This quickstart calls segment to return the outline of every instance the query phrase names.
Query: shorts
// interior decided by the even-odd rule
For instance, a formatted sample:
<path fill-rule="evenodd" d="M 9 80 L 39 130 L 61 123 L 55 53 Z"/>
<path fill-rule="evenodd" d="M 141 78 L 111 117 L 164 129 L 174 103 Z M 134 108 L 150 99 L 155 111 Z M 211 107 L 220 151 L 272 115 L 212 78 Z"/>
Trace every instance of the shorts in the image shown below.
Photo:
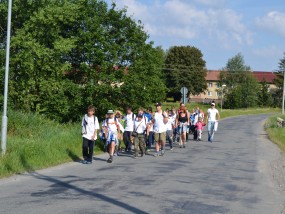
<path fill-rule="evenodd" d="M 180 123 L 179 128 L 179 134 L 183 134 L 181 133 L 187 132 L 188 127 L 187 123 Z"/>
<path fill-rule="evenodd" d="M 116 144 L 114 145 L 118 145 L 119 141 L 118 138 L 117 133 L 111 132 L 108 133 L 107 142 L 106 141 L 107 145 L 111 144 L 113 142 Z"/>
<path fill-rule="evenodd" d="M 161 132 L 163 133 L 154 133 L 154 138 L 157 143 L 160 139 L 162 142 L 166 142 L 166 132 Z"/>

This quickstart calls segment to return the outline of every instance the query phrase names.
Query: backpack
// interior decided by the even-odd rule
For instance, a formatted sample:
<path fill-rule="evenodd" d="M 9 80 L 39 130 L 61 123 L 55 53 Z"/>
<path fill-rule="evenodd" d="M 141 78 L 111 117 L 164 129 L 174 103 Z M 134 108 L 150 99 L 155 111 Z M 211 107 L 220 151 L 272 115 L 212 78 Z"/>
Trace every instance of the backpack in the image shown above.
<path fill-rule="evenodd" d="M 118 119 L 115 117 L 114 116 L 114 121 L 117 128 L 118 130 L 119 128 Z M 109 122 L 108 124 L 109 118 L 108 118 L 104 121 L 107 121 L 105 123 L 107 124 L 107 128 L 108 126 Z"/>

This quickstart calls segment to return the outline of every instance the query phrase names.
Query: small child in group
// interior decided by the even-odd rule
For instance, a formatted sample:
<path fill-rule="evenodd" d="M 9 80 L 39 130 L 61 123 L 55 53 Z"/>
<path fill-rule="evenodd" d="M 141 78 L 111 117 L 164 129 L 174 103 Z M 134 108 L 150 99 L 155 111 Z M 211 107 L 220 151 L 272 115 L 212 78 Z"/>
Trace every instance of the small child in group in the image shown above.
<path fill-rule="evenodd" d="M 198 121 L 195 126 L 196 126 L 197 135 L 198 135 L 197 141 L 201 141 L 202 137 L 202 134 L 203 126 L 207 126 L 206 125 L 203 121 L 203 119 L 204 118 L 200 117 L 199 116 Z"/>

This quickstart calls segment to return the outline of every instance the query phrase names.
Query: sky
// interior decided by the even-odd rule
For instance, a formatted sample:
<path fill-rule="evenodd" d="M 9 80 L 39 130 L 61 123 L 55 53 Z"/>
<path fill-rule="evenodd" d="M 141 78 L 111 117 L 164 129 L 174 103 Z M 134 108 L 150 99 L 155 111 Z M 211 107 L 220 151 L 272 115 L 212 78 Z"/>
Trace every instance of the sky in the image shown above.
<path fill-rule="evenodd" d="M 274 71 L 278 70 L 278 64 L 281 58 L 283 58 L 285 50 L 285 0 L 107 0 L 108 3 L 115 2 L 118 8 L 127 8 L 127 14 L 137 21 L 141 19 L 145 30 L 150 36 L 149 41 L 153 41 L 155 46 L 161 46 L 165 51 L 172 46 L 190 45 L 200 49 L 203 54 L 203 58 L 206 62 L 207 69 L 212 70 L 222 69 L 230 58 L 241 52 L 244 57 L 245 63 L 250 66 L 253 71 Z"/>

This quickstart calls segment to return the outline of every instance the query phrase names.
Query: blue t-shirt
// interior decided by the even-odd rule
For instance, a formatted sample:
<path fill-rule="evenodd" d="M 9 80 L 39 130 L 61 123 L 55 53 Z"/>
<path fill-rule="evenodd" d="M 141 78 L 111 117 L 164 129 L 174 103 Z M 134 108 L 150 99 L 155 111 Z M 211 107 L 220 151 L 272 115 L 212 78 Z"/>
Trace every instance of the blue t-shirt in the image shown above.
<path fill-rule="evenodd" d="M 148 121 L 147 122 L 151 120 L 152 119 L 152 115 L 149 113 L 145 113 L 143 114 L 147 119 Z"/>

